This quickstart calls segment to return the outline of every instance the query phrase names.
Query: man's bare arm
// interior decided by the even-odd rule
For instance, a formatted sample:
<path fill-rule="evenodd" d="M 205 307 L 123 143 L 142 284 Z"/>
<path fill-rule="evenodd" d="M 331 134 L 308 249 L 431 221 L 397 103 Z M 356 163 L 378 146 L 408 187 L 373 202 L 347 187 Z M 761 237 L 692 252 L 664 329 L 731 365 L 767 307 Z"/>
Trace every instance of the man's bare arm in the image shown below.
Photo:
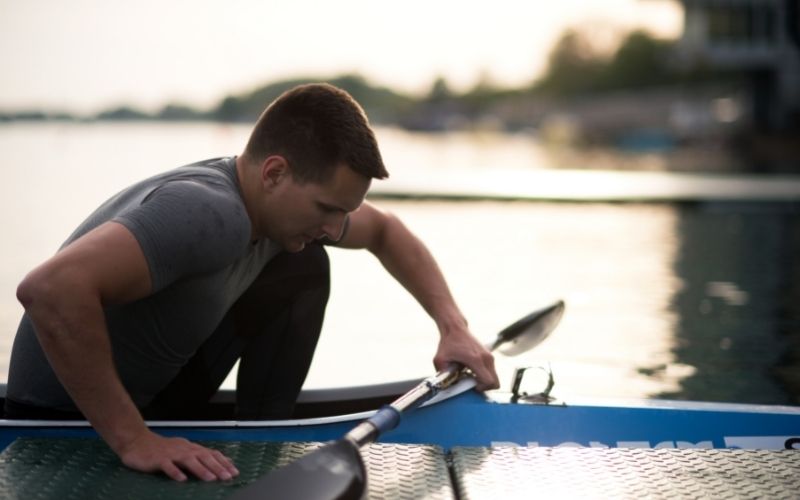
<path fill-rule="evenodd" d="M 32 322 L 41 345 L 57 376 L 75 403 L 100 435 L 127 466 L 145 472 L 162 471 L 173 479 L 185 480 L 183 469 L 204 480 L 227 479 L 239 473 L 230 461 L 217 451 L 207 449 L 182 439 L 165 438 L 150 431 L 116 373 L 103 310 L 104 305 L 127 303 L 148 295 L 151 290 L 150 275 L 145 258 L 135 237 L 121 224 L 110 222 L 102 225 L 70 244 L 26 276 L 17 289 L 17 296 Z"/>
<path fill-rule="evenodd" d="M 397 217 L 381 211 L 365 202 L 359 209 L 351 214 L 349 229 L 337 246 L 348 248 L 366 248 L 377 257 L 390 274 L 408 290 L 435 321 L 441 335 L 438 349 L 434 361 L 436 368 L 441 369 L 449 363 L 458 362 L 470 368 L 476 375 L 479 389 L 484 390 L 499 387 L 493 356 L 470 333 L 466 320 L 456 304 L 436 261 L 425 246 Z"/>

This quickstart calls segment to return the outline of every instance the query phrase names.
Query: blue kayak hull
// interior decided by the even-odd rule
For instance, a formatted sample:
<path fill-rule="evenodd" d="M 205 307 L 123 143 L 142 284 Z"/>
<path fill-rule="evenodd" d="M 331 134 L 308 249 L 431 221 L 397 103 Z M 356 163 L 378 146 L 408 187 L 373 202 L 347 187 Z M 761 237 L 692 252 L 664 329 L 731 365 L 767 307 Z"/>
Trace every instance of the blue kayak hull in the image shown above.
<path fill-rule="evenodd" d="M 459 446 L 484 447 L 509 445 L 528 446 L 573 446 L 601 448 L 732 448 L 755 449 L 800 449 L 800 408 L 747 405 L 672 402 L 645 400 L 630 404 L 513 404 L 491 400 L 480 394 L 470 391 L 435 405 L 415 410 L 404 415 L 399 427 L 383 435 L 379 440 L 386 443 L 435 444 L 446 450 Z M 161 434 L 185 437 L 192 440 L 237 441 L 327 441 L 340 438 L 366 415 L 360 414 L 349 418 L 319 419 L 275 422 L 203 422 L 151 423 Z M 96 435 L 86 423 L 53 422 L 1 421 L 0 426 L 0 447 L 5 448 L 18 437 L 87 437 Z"/>

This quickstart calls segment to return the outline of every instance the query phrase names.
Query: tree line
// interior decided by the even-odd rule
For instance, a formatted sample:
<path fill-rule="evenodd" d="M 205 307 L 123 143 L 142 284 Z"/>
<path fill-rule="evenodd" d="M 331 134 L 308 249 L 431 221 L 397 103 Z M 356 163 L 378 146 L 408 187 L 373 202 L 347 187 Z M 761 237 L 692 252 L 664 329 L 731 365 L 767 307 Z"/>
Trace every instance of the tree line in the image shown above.
<path fill-rule="evenodd" d="M 434 130 L 448 127 L 455 119 L 468 122 L 491 116 L 513 128 L 524 126 L 524 117 L 510 110 L 518 110 L 533 102 L 562 101 L 622 90 L 633 91 L 650 87 L 670 85 L 692 85 L 715 81 L 737 79 L 737 75 L 715 71 L 697 65 L 689 67 L 677 63 L 675 56 L 676 41 L 658 39 L 645 31 L 637 30 L 627 33 L 613 52 L 600 50 L 589 35 L 589 31 L 571 28 L 565 31 L 550 51 L 547 68 L 542 76 L 529 84 L 516 88 L 505 88 L 494 85 L 485 77 L 472 88 L 463 92 L 454 92 L 444 77 L 437 77 L 424 95 L 412 95 L 374 84 L 359 74 L 347 74 L 331 78 L 305 77 L 271 82 L 243 94 L 228 95 L 210 110 L 199 110 L 189 105 L 172 103 L 155 113 L 148 113 L 129 106 L 121 106 L 98 113 L 88 120 L 135 120 L 253 122 L 262 111 L 265 105 L 293 86 L 311 81 L 326 81 L 348 91 L 364 108 L 374 123 L 399 125 L 406 128 Z M 67 113 L 49 113 L 41 111 L 0 114 L 0 120 L 73 120 L 77 118 Z"/>

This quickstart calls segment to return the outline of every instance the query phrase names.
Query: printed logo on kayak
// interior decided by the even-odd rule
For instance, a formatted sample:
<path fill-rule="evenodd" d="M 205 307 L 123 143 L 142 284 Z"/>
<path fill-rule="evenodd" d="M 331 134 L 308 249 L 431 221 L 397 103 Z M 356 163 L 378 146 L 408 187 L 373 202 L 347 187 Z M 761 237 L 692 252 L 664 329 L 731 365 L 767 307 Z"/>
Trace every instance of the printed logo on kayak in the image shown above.
<path fill-rule="evenodd" d="M 725 448 L 754 449 L 765 449 L 770 450 L 793 449 L 800 450 L 800 437 L 794 436 L 737 436 L 729 437 L 724 437 Z M 617 441 L 613 447 L 622 448 L 648 448 L 657 449 L 666 448 L 689 449 L 714 449 L 713 441 L 708 440 L 698 442 L 680 441 L 662 441 L 654 444 L 649 441 Z M 613 446 L 599 441 L 590 441 L 588 445 L 582 443 L 566 441 L 555 445 L 546 445 L 556 447 L 575 447 L 608 448 Z M 532 441 L 522 444 L 506 441 L 491 442 L 491 447 L 510 446 L 517 446 L 540 447 L 539 442 Z"/>
<path fill-rule="evenodd" d="M 725 437 L 725 443 L 727 448 L 757 449 L 789 449 L 800 450 L 800 437 L 796 436 L 737 436 L 735 437 Z"/>

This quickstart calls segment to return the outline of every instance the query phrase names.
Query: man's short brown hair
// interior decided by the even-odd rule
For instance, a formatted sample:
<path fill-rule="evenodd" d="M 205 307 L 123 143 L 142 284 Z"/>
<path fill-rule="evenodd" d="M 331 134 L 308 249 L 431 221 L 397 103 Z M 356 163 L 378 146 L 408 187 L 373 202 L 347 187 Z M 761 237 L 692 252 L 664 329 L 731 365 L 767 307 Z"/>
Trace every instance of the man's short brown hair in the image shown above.
<path fill-rule="evenodd" d="M 323 182 L 329 179 L 337 166 L 343 163 L 356 172 L 370 178 L 382 179 L 388 177 L 376 140 L 365 113 L 358 103 L 345 91 L 328 84 L 306 84 L 288 90 L 270 104 L 257 121 L 244 152 L 248 161 L 260 163 L 271 155 L 282 155 L 290 164 L 293 177 L 299 182 Z"/>

